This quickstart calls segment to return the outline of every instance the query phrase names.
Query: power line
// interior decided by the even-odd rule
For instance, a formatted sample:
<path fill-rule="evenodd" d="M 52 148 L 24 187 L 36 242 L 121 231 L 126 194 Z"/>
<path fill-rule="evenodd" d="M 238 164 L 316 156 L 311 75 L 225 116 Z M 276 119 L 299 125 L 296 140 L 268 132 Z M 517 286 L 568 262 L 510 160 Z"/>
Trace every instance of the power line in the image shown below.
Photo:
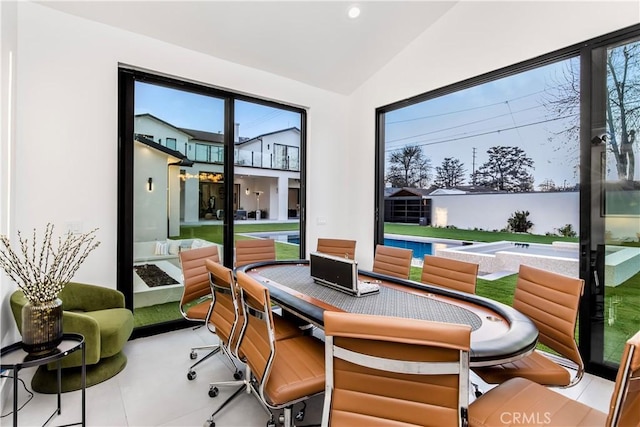
<path fill-rule="evenodd" d="M 386 141 L 387 144 L 423 136 L 429 135 L 446 131 L 466 126 L 480 123 L 511 115 L 513 116 L 513 113 L 506 113 L 486 118 L 464 123 L 457 125 L 439 129 L 432 131 L 420 134 L 413 135 L 409 136 Z M 520 113 L 534 109 L 541 108 L 538 106 L 534 106 L 516 111 L 516 113 Z"/>
<path fill-rule="evenodd" d="M 578 114 L 572 114 L 574 115 L 565 116 L 534 122 L 512 127 L 499 129 L 480 133 L 452 138 L 441 140 L 437 140 L 432 142 L 428 141 L 424 141 L 423 143 L 416 143 L 411 145 L 420 146 L 425 146 L 436 145 L 448 142 L 450 142 L 478 137 L 517 129 L 555 121 L 567 118 L 578 116 Z M 385 148 L 385 151 L 393 151 L 397 150 L 397 148 Z"/>
<path fill-rule="evenodd" d="M 440 117 L 448 115 L 456 114 L 490 107 L 502 104 L 503 102 L 513 101 L 536 95 L 540 93 L 548 92 L 548 89 L 543 90 L 524 95 L 507 100 L 500 101 L 495 103 L 483 105 L 475 107 L 471 107 L 466 109 L 456 110 L 444 113 L 431 115 L 427 116 L 423 116 L 407 119 L 401 120 L 391 121 L 384 123 L 387 125 L 402 123 L 413 121 L 426 119 Z"/>

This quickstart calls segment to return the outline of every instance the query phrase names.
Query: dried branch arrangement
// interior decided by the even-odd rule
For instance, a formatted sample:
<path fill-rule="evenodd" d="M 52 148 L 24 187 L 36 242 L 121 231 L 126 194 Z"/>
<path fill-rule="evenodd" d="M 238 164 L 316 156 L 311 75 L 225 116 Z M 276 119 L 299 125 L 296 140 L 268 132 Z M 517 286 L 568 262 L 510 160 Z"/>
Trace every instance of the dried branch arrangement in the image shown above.
<path fill-rule="evenodd" d="M 14 281 L 24 293 L 27 300 L 34 304 L 53 300 L 74 275 L 91 251 L 98 247 L 100 242 L 96 240 L 96 229 L 86 233 L 76 234 L 69 232 L 63 237 L 53 238 L 54 225 L 48 223 L 45 229 L 42 241 L 38 241 L 35 227 L 31 240 L 24 238 L 18 230 L 19 248 L 12 248 L 11 243 L 6 235 L 0 235 L 0 264 L 9 278 Z"/>

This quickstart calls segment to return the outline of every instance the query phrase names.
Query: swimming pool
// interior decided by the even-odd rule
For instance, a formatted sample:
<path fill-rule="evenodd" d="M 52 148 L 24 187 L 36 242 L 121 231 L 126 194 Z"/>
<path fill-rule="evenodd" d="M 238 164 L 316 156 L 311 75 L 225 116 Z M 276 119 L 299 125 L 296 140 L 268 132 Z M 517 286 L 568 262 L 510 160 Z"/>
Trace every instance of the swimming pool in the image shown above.
<path fill-rule="evenodd" d="M 300 244 L 300 233 L 296 230 L 291 231 L 265 232 L 246 233 L 242 233 L 243 235 L 251 237 L 266 239 L 272 239 L 278 242 L 283 242 L 298 245 Z"/>
<path fill-rule="evenodd" d="M 439 250 L 461 246 L 462 246 L 462 243 L 457 241 L 451 240 L 448 241 L 443 239 L 439 240 L 427 240 L 424 238 L 410 236 L 392 235 L 385 235 L 384 241 L 384 245 L 389 246 L 410 249 L 413 251 L 413 263 L 414 265 L 422 263 L 425 255 L 434 255 L 438 249 Z"/>

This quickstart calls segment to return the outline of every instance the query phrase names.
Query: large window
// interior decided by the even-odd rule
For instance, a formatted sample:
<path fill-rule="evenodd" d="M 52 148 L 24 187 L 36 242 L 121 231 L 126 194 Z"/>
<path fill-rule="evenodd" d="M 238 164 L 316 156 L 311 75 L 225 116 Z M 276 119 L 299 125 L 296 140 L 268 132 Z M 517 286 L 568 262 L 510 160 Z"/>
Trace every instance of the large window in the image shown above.
<path fill-rule="evenodd" d="M 640 78 L 640 27 L 634 27 L 378 109 L 376 210 L 380 213 L 376 227 L 376 243 L 402 245 L 397 241 L 408 223 L 419 227 L 406 234 L 418 234 L 420 240 L 433 243 L 425 253 L 415 254 L 414 265 L 419 267 L 422 255 L 441 255 L 476 262 L 480 265 L 478 293 L 510 305 L 519 267 L 500 252 L 516 252 L 522 263 L 585 279 L 585 292 L 581 304 L 578 340 L 589 370 L 613 377 L 625 340 L 638 330 L 640 313 L 624 308 L 640 306 L 640 212 L 637 201 L 640 196 L 638 147 Z M 483 257 L 470 255 L 482 245 Z M 473 251 L 464 248 L 469 245 L 477 246 Z"/>
<path fill-rule="evenodd" d="M 278 259 L 300 258 L 303 252 L 300 207 L 304 202 L 301 192 L 304 180 L 300 157 L 304 150 L 304 111 L 294 107 L 253 99 L 208 87 L 131 70 L 120 69 L 120 125 L 118 287 L 125 295 L 127 306 L 133 309 L 137 333 L 142 334 L 181 320 L 179 304 L 183 289 L 179 253 L 200 247 L 215 245 L 225 265 L 234 266 L 234 243 L 236 239 L 276 238 Z"/>

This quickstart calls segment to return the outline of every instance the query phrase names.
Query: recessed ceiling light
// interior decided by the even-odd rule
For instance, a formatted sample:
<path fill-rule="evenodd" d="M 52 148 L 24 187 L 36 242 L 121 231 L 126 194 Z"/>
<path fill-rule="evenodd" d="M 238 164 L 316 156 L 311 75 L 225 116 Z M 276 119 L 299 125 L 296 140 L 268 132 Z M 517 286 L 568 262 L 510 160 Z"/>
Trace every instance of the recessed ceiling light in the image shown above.
<path fill-rule="evenodd" d="M 360 15 L 361 11 L 359 7 L 357 6 L 353 6 L 349 8 L 348 13 L 349 18 L 354 19 L 358 17 Z"/>

